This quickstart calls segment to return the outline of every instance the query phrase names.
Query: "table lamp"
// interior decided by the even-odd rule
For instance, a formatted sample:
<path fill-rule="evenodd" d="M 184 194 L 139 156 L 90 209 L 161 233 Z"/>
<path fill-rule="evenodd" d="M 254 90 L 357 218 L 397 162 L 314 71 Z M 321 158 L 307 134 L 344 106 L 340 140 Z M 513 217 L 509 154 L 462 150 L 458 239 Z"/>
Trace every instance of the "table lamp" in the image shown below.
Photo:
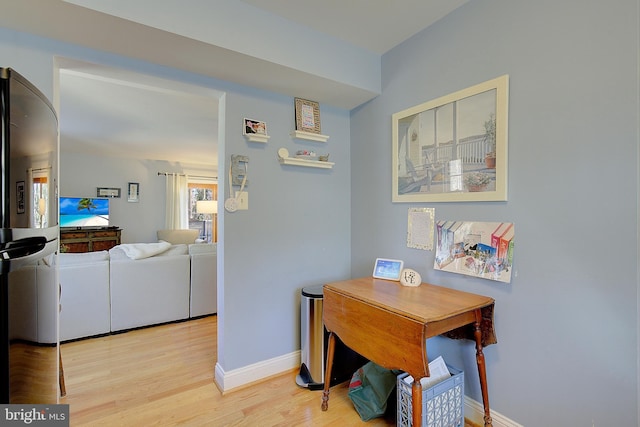
<path fill-rule="evenodd" d="M 207 216 L 217 214 L 217 201 L 213 200 L 204 200 L 196 202 L 196 212 L 204 215 L 205 219 L 203 221 L 205 236 L 208 243 L 212 242 L 212 236 L 207 230 Z"/>
<path fill-rule="evenodd" d="M 44 228 L 44 216 L 46 212 L 46 199 L 41 197 L 38 201 L 38 207 L 37 211 L 39 215 L 40 219 L 40 228 Z"/>

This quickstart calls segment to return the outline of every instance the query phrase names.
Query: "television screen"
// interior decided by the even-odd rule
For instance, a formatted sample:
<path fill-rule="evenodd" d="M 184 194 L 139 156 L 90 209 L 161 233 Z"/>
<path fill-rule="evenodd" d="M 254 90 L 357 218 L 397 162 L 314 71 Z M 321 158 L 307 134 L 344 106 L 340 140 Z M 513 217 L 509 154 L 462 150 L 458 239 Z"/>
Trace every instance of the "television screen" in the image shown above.
<path fill-rule="evenodd" d="M 109 199 L 87 198 L 60 197 L 60 227 L 104 227 L 109 225 Z"/>

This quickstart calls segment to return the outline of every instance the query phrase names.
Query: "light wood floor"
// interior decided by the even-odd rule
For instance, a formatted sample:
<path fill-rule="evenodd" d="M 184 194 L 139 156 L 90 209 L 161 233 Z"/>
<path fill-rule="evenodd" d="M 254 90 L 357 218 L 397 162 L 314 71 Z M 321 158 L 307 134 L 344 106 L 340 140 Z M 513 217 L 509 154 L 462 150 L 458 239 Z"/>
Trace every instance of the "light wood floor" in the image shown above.
<path fill-rule="evenodd" d="M 347 397 L 348 383 L 332 387 L 329 410 L 325 412 L 320 411 L 321 391 L 310 391 L 295 385 L 295 371 L 279 375 L 245 388 L 222 395 L 213 382 L 213 376 L 217 352 L 216 345 L 217 316 L 133 331 L 126 333 L 68 343 L 61 345 L 67 394 L 60 402 L 70 404 L 70 426 L 261 426 L 382 426 L 395 425 L 395 419 L 378 419 L 363 423 Z"/>

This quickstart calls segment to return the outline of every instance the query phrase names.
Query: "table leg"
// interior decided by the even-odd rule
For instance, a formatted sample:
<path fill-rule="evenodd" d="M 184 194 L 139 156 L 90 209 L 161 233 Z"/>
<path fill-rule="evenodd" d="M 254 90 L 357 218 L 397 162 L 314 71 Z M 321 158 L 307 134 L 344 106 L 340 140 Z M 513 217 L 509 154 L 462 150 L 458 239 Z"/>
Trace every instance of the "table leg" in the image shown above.
<path fill-rule="evenodd" d="M 59 352 L 59 380 L 60 396 L 62 397 L 66 396 L 66 388 L 64 376 L 64 372 L 62 359 L 61 352 Z"/>
<path fill-rule="evenodd" d="M 328 342 L 327 355 L 325 373 L 324 383 L 324 387 L 321 407 L 322 411 L 326 411 L 328 408 L 329 393 L 330 391 L 331 375 L 335 346 L 335 337 L 332 331 L 329 333 Z"/>
<path fill-rule="evenodd" d="M 484 423 L 485 427 L 492 427 L 492 418 L 491 418 L 487 384 L 485 360 L 483 352 L 481 324 L 482 318 L 482 314 L 481 310 L 475 310 L 474 335 L 476 343 L 476 358 L 481 386 L 481 390 L 484 408 Z"/>
<path fill-rule="evenodd" d="M 423 391 L 420 379 L 414 379 L 412 389 L 412 426 L 422 426 L 422 395 Z"/>

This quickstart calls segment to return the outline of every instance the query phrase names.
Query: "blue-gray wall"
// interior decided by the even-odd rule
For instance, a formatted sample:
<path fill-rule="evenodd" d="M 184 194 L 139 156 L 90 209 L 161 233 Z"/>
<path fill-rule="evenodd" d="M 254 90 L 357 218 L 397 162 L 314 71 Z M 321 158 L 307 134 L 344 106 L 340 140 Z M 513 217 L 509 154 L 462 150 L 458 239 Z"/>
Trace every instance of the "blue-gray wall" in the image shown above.
<path fill-rule="evenodd" d="M 232 154 L 249 155 L 248 174 L 249 210 L 224 215 L 224 234 L 220 237 L 224 244 L 224 314 L 222 319 L 224 339 L 224 350 L 219 356 L 219 362 L 226 371 L 292 353 L 299 349 L 299 306 L 300 288 L 348 277 L 351 257 L 349 112 L 321 106 L 321 131 L 330 137 L 326 143 L 295 141 L 288 134 L 294 129 L 293 98 L 247 90 L 226 93 L 226 165 L 223 169 L 227 175 L 229 159 Z M 336 166 L 329 170 L 279 165 L 276 152 L 283 146 L 291 153 L 301 149 L 313 149 L 320 153 L 329 153 Z M 240 125 L 244 116 L 266 121 L 270 138 L 268 144 L 248 143 L 241 133 Z M 220 188 L 228 197 L 228 188 Z"/>
<path fill-rule="evenodd" d="M 230 154 L 249 155 L 249 211 L 222 215 L 225 316 L 219 320 L 224 341 L 219 360 L 224 370 L 232 370 L 297 351 L 300 287 L 353 276 L 370 275 L 372 260 L 378 256 L 401 258 L 430 282 L 495 297 L 498 344 L 485 349 L 492 408 L 523 425 L 574 426 L 633 426 L 638 424 L 637 166 L 638 154 L 638 4 L 637 0 L 516 2 L 504 0 L 473 0 L 383 57 L 383 86 L 381 96 L 349 112 L 322 105 L 322 132 L 331 136 L 327 143 L 307 143 L 291 140 L 293 99 L 116 56 L 0 29 L 0 55 L 4 64 L 14 67 L 53 97 L 53 56 L 59 55 L 186 82 L 224 92 L 225 115 L 222 126 L 225 139 L 220 176 L 227 172 Z M 506 73 L 510 75 L 509 172 L 509 202 L 486 203 L 391 204 L 391 113 Z M 433 253 L 406 248 L 407 209 L 411 206 L 435 206 L 437 219 L 515 222 L 517 232 L 514 278 L 510 285 L 433 271 Z M 480 402 L 472 344 L 433 338 L 429 343 L 430 355 L 440 354 L 467 372 L 467 394 Z M 332 171 L 279 166 L 275 152 L 281 147 L 329 152 L 336 165 Z M 271 138 L 267 144 L 248 143 L 240 133 L 243 116 L 267 121 Z"/>
<path fill-rule="evenodd" d="M 301 287 L 346 278 L 350 270 L 351 239 L 350 222 L 350 190 L 349 111 L 321 106 L 322 132 L 330 137 L 327 143 L 293 140 L 289 133 L 295 128 L 293 98 L 265 92 L 150 64 L 0 28 L 0 54 L 5 64 L 18 70 L 50 97 L 54 98 L 54 56 L 83 60 L 192 84 L 224 92 L 223 118 L 220 125 L 226 145 L 220 147 L 219 182 L 221 195 L 229 196 L 226 176 L 232 154 L 249 155 L 249 210 L 223 215 L 219 218 L 221 269 L 225 272 L 224 289 L 224 307 L 220 309 L 219 332 L 224 339 L 220 346 L 219 363 L 227 371 L 299 351 L 299 304 Z M 312 149 L 320 153 L 329 153 L 335 167 L 329 170 L 279 165 L 276 153 L 283 146 L 293 153 L 300 149 Z M 245 116 L 266 121 L 271 139 L 267 144 L 247 142 L 242 133 L 242 120 Z M 71 176 L 75 163 L 65 161 L 61 175 Z M 68 190 L 62 187 L 59 192 L 64 195 Z M 78 168 L 78 175 L 83 175 L 83 168 Z"/>
<path fill-rule="evenodd" d="M 526 426 L 638 426 L 637 182 L 638 162 L 638 2 L 634 0 L 605 2 L 576 0 L 523 2 L 503 0 L 472 1 L 426 30 L 383 56 L 383 95 L 352 112 L 352 275 L 369 275 L 371 260 L 378 256 L 398 258 L 421 273 L 424 281 L 495 297 L 495 318 L 498 343 L 485 349 L 492 409 Z M 465 203 L 391 204 L 391 114 L 503 74 L 510 74 L 509 159 L 509 202 Z M 436 219 L 515 222 L 516 240 L 512 284 L 506 284 L 433 270 L 434 253 L 406 248 L 407 208 L 416 206 L 435 207 Z M 429 341 L 429 350 L 466 370 L 466 394 L 481 402 L 472 344 L 437 338 Z"/>

